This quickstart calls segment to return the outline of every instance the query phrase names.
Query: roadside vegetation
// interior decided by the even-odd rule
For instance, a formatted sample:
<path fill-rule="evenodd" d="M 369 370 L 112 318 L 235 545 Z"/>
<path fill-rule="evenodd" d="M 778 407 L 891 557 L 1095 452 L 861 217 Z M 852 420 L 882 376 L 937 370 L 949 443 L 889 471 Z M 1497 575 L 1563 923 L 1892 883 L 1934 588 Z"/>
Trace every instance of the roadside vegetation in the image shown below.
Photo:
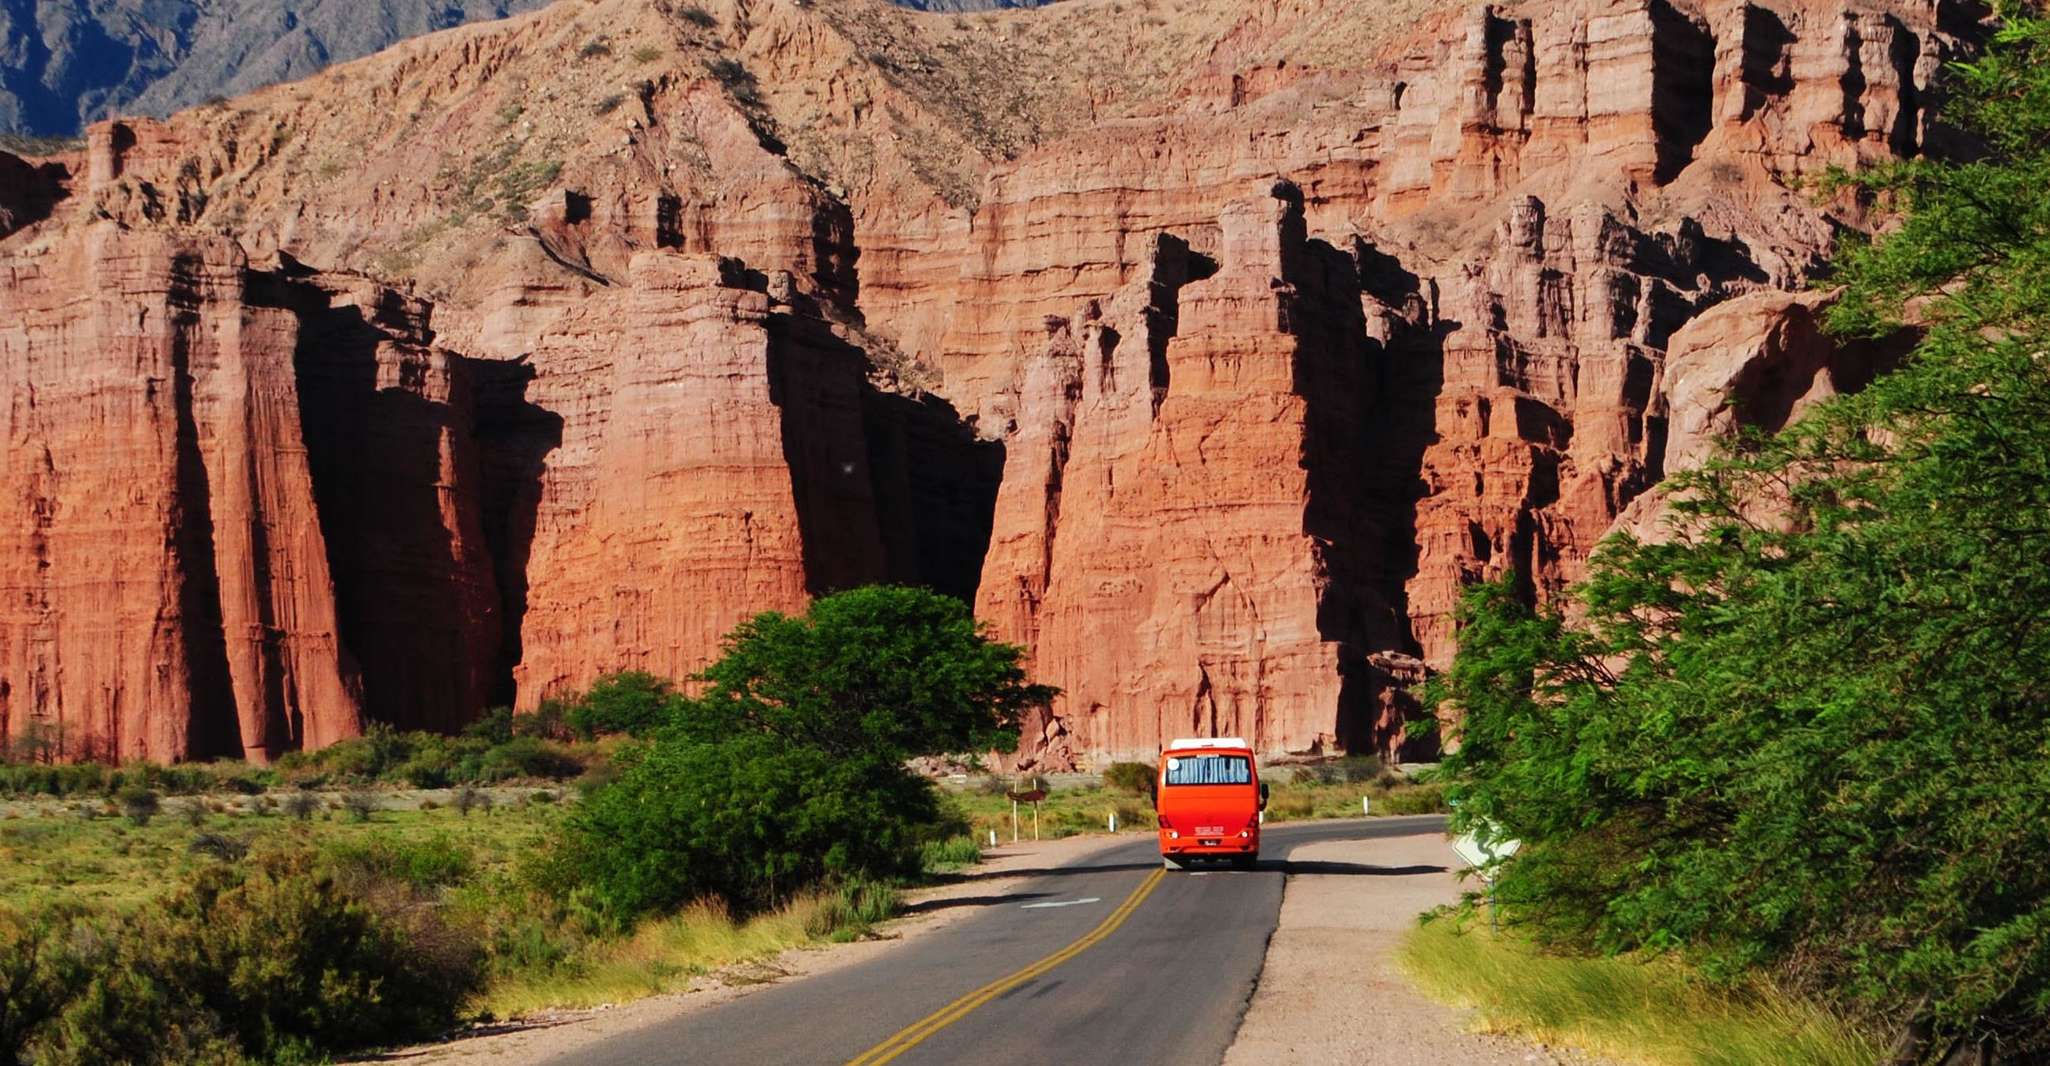
<path fill-rule="evenodd" d="M 1765 988 L 1735 987 L 1707 980 L 1672 958 L 1648 962 L 1636 959 L 1566 956 L 1542 952 L 1523 939 L 1490 935 L 1484 921 L 1464 926 L 1443 918 L 1425 925 L 1405 942 L 1397 960 L 1429 994 L 1476 1009 L 1486 1029 L 1521 1033 L 1550 1045 L 1568 1046 L 1627 1061 L 1648 1061 L 1668 1066 L 1869 1066 L 1882 1060 L 1884 1049 L 1863 1029 L 1825 1011 Z"/>
<path fill-rule="evenodd" d="M 1921 158 L 1837 178 L 1835 190 L 1895 216 L 1875 242 L 1848 241 L 1836 265 L 1842 295 L 1828 321 L 1838 335 L 1883 335 L 1912 320 L 1920 341 L 1901 367 L 1858 394 L 1831 400 L 1776 437 L 1742 439 L 1706 469 L 1676 478 L 1673 539 L 1655 544 L 1618 538 L 1597 553 L 1573 610 L 1532 610 L 1511 579 L 1476 587 L 1464 602 L 1458 661 L 1427 693 L 1463 714 L 1458 750 L 1444 765 L 1458 826 L 1523 841 L 1493 887 L 1509 934 L 1573 959 L 1675 958 L 1728 991 L 1769 985 L 1880 1034 L 1893 1062 L 2037 1062 L 2050 1052 L 2050 747 L 2050 246 L 2050 21 L 2012 4 L 1985 59 L 1953 68 L 1944 119 L 1979 147 L 1964 163 Z M 1529 1005 L 1504 1012 L 1527 1021 L 1544 1013 Z"/>
<path fill-rule="evenodd" d="M 987 641 L 958 601 L 909 588 L 864 588 L 820 599 L 804 617 L 764 614 L 736 629 L 696 698 L 648 675 L 624 674 L 530 714 L 497 713 L 459 739 L 382 731 L 265 768 L 9 766 L 8 787 L 54 813 L 0 815 L 0 1064 L 308 1062 L 351 1048 L 431 1036 L 459 1023 L 552 1006 L 586 1006 L 683 988 L 701 974 L 799 945 L 859 937 L 894 911 L 899 885 L 979 858 L 966 827 L 905 764 L 915 756 L 1013 746 L 1019 714 L 1051 693 L 1026 681 L 1015 648 Z M 575 797 L 554 783 L 576 777 Z"/>
<path fill-rule="evenodd" d="M 877 587 L 822 598 L 801 618 L 766 613 L 737 628 L 693 696 L 649 674 L 621 674 L 528 713 L 493 712 L 459 738 L 382 730 L 263 768 L 234 763 L 174 767 L 12 764 L 0 768 L 0 1063 L 312 1062 L 351 1048 L 432 1036 L 458 1024 L 686 989 L 694 979 L 803 945 L 858 938 L 894 912 L 901 887 L 977 863 L 989 829 L 1009 827 L 1006 791 L 1039 783 L 984 775 L 970 790 L 940 789 L 907 765 L 951 753 L 1012 748 L 1021 714 L 1053 693 L 1026 680 L 1016 648 L 986 640 L 963 604 L 920 590 Z M 1275 768 L 1271 820 L 1357 814 L 1364 795 L 1382 812 L 1440 809 L 1440 787 L 1414 784 L 1369 758 Z M 1090 784 L 1054 789 L 1042 810 L 1042 836 L 1101 830 L 1113 810 L 1125 830 L 1152 832 L 1151 765 L 1119 764 Z"/>

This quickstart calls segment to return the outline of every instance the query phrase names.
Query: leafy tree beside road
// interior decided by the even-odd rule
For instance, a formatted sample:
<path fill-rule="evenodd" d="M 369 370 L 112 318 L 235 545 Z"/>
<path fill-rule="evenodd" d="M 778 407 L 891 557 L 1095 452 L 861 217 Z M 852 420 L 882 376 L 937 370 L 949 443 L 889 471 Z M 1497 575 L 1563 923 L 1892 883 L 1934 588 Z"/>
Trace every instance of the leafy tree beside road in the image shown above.
<path fill-rule="evenodd" d="M 1985 60 L 1956 68 L 1947 119 L 1984 147 L 1972 162 L 1913 160 L 1842 180 L 1900 215 L 1897 229 L 1841 254 L 1833 328 L 1842 333 L 1883 333 L 1911 316 L 1925 334 L 1905 365 L 1858 395 L 1834 400 L 1776 438 L 1743 440 L 1709 468 L 1677 479 L 1678 535 L 1668 543 L 1610 542 L 1595 559 L 1574 615 L 1528 609 L 1505 581 L 1478 587 L 1466 599 L 1459 659 L 1428 694 L 1463 710 L 1459 750 L 1446 763 L 1461 824 L 1490 824 L 1526 843 L 1494 890 L 1512 922 L 1553 945 L 1593 951 L 1678 950 L 1726 980 L 1763 973 L 1898 1036 L 1902 1062 L 1936 1062 L 1959 1046 L 1982 1047 L 2001 1062 L 2050 1057 L 2050 363 L 2050 25 L 2032 10 L 2012 9 Z"/>
<path fill-rule="evenodd" d="M 824 879 L 888 878 L 917 872 L 921 845 L 938 831 L 942 814 L 930 784 L 904 766 L 914 756 L 1014 748 L 1023 711 L 1051 697 L 1053 690 L 1027 682 L 1017 648 L 988 640 L 960 601 L 920 589 L 875 585 L 823 597 L 803 617 L 766 612 L 734 629 L 722 658 L 702 675 L 706 691 L 679 703 L 648 742 L 615 757 L 616 779 L 594 790 L 570 817 L 549 875 L 564 889 L 583 888 L 621 921 L 712 895 L 743 911 L 765 907 Z"/>

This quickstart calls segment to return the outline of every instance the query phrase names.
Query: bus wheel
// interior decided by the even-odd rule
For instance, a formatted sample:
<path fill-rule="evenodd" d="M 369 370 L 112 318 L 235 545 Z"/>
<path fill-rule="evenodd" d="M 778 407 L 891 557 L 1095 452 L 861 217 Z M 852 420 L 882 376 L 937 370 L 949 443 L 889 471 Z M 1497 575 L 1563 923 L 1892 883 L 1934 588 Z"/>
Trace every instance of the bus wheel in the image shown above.
<path fill-rule="evenodd" d="M 1168 870 L 1180 870 L 1184 869 L 1183 864 L 1173 857 L 1163 854 L 1162 859 L 1164 868 Z"/>

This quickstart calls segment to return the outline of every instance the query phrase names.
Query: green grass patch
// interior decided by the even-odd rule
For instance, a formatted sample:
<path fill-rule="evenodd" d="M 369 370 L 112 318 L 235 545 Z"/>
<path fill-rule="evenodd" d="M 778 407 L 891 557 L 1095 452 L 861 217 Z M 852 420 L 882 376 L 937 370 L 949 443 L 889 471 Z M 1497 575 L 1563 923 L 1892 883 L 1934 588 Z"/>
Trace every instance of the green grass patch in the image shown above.
<path fill-rule="evenodd" d="M 433 884 L 512 868 L 520 856 L 541 846 L 561 813 L 559 805 L 503 806 L 465 818 L 451 807 L 425 811 L 378 810 L 363 821 L 331 806 L 334 796 L 317 796 L 319 812 L 303 822 L 286 814 L 210 814 L 198 828 L 183 818 L 157 817 L 141 827 L 115 815 L 56 815 L 0 821 L 0 905 L 25 909 L 59 903 L 97 910 L 129 911 L 158 897 L 196 870 L 221 860 L 193 844 L 206 834 L 258 850 L 288 844 L 307 844 L 345 858 L 398 865 L 404 878 Z"/>
<path fill-rule="evenodd" d="M 1867 1034 L 1826 1011 L 1764 989 L 1738 993 L 1712 984 L 1676 961 L 1556 956 L 1511 936 L 1493 934 L 1476 924 L 1441 918 L 1426 922 L 1408 936 L 1398 954 L 1399 963 L 1430 996 L 1476 1009 L 1489 1030 L 1519 1034 L 1545 1043 L 1567 1045 L 1617 1059 L 1666 1066 L 1867 1066 L 1882 1059 L 1884 1048 Z"/>
<path fill-rule="evenodd" d="M 895 892 L 886 886 L 859 884 L 807 893 L 770 912 L 737 920 L 722 903 L 706 900 L 691 904 L 675 914 L 642 922 L 633 932 L 622 937 L 594 940 L 570 956 L 550 965 L 527 965 L 496 978 L 476 1006 L 494 1017 L 516 1017 L 546 1008 L 585 1008 L 687 989 L 692 978 L 720 969 L 767 958 L 789 949 L 818 943 L 856 939 L 891 914 L 895 906 Z"/>
<path fill-rule="evenodd" d="M 958 835 L 939 840 L 930 841 L 923 845 L 921 855 L 923 867 L 927 873 L 943 873 L 974 865 L 981 860 L 982 847 L 976 838 L 965 835 Z"/>

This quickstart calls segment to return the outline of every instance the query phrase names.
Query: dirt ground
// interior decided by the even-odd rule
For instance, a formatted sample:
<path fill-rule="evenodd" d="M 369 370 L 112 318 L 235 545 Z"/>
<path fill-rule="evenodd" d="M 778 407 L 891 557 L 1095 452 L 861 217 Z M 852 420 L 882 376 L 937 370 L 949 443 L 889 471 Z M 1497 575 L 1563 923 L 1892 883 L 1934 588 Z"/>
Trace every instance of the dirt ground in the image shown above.
<path fill-rule="evenodd" d="M 1601 1065 L 1571 1050 L 1542 1047 L 1519 1039 L 1477 1032 L 1472 1014 L 1426 998 L 1398 971 L 1393 957 L 1404 934 L 1422 911 L 1458 899 L 1463 887 L 1454 872 L 1461 865 L 1442 836 L 1432 834 L 1381 839 L 1305 844 L 1290 852 L 1290 863 L 1319 866 L 1289 875 L 1280 916 L 1251 1004 L 1225 1060 L 1226 1066 L 1270 1066 L 1313 1063 L 1358 1066 L 1544 1066 L 1548 1064 Z"/>

